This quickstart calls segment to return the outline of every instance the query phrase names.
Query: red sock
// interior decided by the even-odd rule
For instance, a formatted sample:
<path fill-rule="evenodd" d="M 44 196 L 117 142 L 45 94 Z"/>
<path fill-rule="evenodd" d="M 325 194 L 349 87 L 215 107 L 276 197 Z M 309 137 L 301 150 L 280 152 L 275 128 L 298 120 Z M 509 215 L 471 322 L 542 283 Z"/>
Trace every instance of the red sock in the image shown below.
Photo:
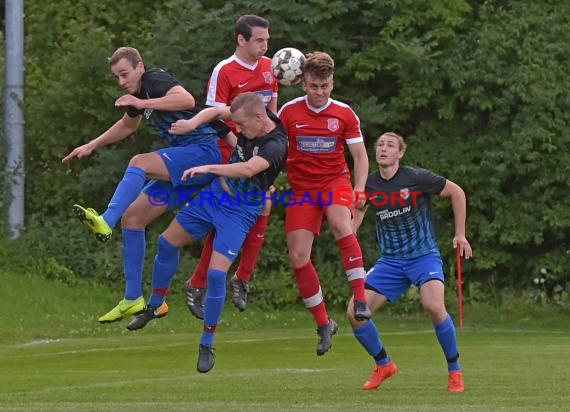
<path fill-rule="evenodd" d="M 317 325 L 318 326 L 324 326 L 328 324 L 329 322 L 329 318 L 326 309 L 324 301 L 323 301 L 316 306 L 309 308 L 309 310 L 312 314 L 314 318 Z"/>
<path fill-rule="evenodd" d="M 338 240 L 337 243 L 341 253 L 342 263 L 348 277 L 349 283 L 354 295 L 355 300 L 366 302 L 364 279 L 366 273 L 363 266 L 364 265 L 361 248 L 355 235 L 351 234 Z"/>
<path fill-rule="evenodd" d="M 298 288 L 306 306 L 312 314 L 318 326 L 323 326 L 329 323 L 329 319 L 328 314 L 322 297 L 322 293 L 319 280 L 318 275 L 311 261 L 303 266 L 297 268 L 293 268 Z"/>
<path fill-rule="evenodd" d="M 256 263 L 263 245 L 268 224 L 269 216 L 264 215 L 260 215 L 254 225 L 250 230 L 242 246 L 240 262 L 239 266 L 236 272 L 237 277 L 241 280 L 248 282 L 250 281 Z"/>
<path fill-rule="evenodd" d="M 214 233 L 212 231 L 205 239 L 201 254 L 199 260 L 198 264 L 189 280 L 191 286 L 197 288 L 205 288 L 207 281 L 207 273 L 212 253 Z"/>

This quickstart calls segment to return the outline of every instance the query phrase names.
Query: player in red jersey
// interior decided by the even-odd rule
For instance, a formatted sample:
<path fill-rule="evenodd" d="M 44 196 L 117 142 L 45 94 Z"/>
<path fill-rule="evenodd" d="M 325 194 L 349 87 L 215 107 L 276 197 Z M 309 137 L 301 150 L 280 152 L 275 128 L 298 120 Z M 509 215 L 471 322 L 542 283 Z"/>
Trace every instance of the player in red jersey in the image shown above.
<path fill-rule="evenodd" d="M 254 92 L 261 95 L 266 106 L 270 111 L 276 113 L 277 107 L 278 84 L 271 71 L 271 59 L 264 56 L 268 49 L 269 33 L 269 22 L 264 18 L 254 15 L 243 15 L 237 21 L 235 27 L 236 49 L 233 55 L 217 64 L 213 71 L 208 84 L 206 105 L 218 107 L 230 106 L 235 97 L 244 92 Z M 241 311 L 245 310 L 250 279 L 263 244 L 272 203 L 267 201 L 256 223 L 250 231 L 243 244 L 240 262 L 236 272 L 230 279 L 232 290 L 232 302 Z M 211 254 L 213 237 L 211 233 L 205 241 L 200 260 L 193 274 L 184 285 L 189 310 L 199 319 L 203 319 L 203 301 L 207 278 L 207 271 Z M 226 162 L 233 149 L 221 140 L 220 147 L 224 164 Z M 228 126 L 235 132 L 234 124 L 228 121 Z"/>
<path fill-rule="evenodd" d="M 300 293 L 306 306 L 315 318 L 319 340 L 317 347 L 317 355 L 322 355 L 329 350 L 338 327 L 335 321 L 328 317 L 317 272 L 311 261 L 311 250 L 315 236 L 319 235 L 323 216 L 327 220 L 341 253 L 343 266 L 354 294 L 354 315 L 361 320 L 369 319 L 371 314 L 366 302 L 364 283 L 365 273 L 361 249 L 352 228 L 352 206 L 362 206 L 351 199 L 332 199 L 340 190 L 352 196 L 353 190 L 350 173 L 345 157 L 346 146 L 354 160 L 354 190 L 363 192 L 367 177 L 369 164 L 358 117 L 348 105 L 330 98 L 333 86 L 334 60 L 325 52 L 316 52 L 308 55 L 304 67 L 303 89 L 307 94 L 284 104 L 278 114 L 289 136 L 288 178 L 296 201 L 290 203 L 287 209 L 285 227 L 290 259 Z"/>

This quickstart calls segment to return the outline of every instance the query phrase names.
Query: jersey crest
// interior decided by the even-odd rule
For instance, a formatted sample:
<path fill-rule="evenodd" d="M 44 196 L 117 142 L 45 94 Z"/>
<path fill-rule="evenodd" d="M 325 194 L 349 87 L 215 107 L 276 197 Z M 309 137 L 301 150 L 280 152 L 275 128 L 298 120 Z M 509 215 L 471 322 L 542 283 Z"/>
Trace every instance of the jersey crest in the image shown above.
<path fill-rule="evenodd" d="M 274 79 L 274 77 L 272 73 L 268 72 L 264 72 L 262 73 L 266 83 L 268 84 L 272 84 Z"/>
<path fill-rule="evenodd" d="M 334 132 L 338 130 L 340 126 L 339 125 L 339 120 L 336 118 L 331 118 L 327 119 L 327 126 L 330 131 Z"/>

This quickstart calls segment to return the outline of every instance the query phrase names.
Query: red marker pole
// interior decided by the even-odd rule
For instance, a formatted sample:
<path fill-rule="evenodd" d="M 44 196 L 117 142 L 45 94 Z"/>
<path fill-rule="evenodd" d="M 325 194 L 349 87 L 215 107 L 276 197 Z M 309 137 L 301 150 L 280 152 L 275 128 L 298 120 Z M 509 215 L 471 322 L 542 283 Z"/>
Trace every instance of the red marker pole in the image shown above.
<path fill-rule="evenodd" d="M 462 258 L 459 246 L 458 245 L 457 249 L 457 272 L 458 294 L 458 301 L 459 321 L 459 325 L 462 329 L 464 324 L 463 309 L 463 288 L 462 265 Z"/>

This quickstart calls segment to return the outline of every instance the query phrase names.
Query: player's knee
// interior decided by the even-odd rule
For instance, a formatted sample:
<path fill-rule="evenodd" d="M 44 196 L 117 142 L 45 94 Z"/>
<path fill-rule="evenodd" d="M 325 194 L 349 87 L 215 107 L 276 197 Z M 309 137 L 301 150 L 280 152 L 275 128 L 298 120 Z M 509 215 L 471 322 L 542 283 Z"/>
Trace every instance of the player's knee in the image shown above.
<path fill-rule="evenodd" d="M 364 321 L 360 321 L 355 318 L 354 309 L 353 299 L 352 298 L 349 302 L 346 310 L 347 318 L 352 328 L 357 328 L 361 326 L 365 323 Z"/>
<path fill-rule="evenodd" d="M 298 267 L 303 266 L 309 261 L 310 255 L 310 254 L 303 250 L 294 247 L 289 249 L 289 257 L 293 267 Z"/>
<path fill-rule="evenodd" d="M 444 303 L 440 302 L 433 301 L 431 302 L 423 302 L 423 306 L 425 311 L 426 311 L 433 321 L 437 323 L 445 318 L 447 312 Z"/>
<path fill-rule="evenodd" d="M 338 219 L 331 220 L 327 220 L 329 227 L 335 238 L 339 239 L 347 236 L 353 233 L 351 224 L 350 220 Z"/>
<path fill-rule="evenodd" d="M 148 164 L 149 158 L 147 154 L 138 154 L 134 156 L 130 159 L 129 166 L 132 167 L 138 167 L 144 170 L 146 170 L 146 168 Z"/>
<path fill-rule="evenodd" d="M 148 223 L 147 219 L 144 214 L 138 213 L 132 210 L 128 209 L 127 210 L 121 219 L 121 226 L 125 228 L 136 229 L 144 229 Z"/>

